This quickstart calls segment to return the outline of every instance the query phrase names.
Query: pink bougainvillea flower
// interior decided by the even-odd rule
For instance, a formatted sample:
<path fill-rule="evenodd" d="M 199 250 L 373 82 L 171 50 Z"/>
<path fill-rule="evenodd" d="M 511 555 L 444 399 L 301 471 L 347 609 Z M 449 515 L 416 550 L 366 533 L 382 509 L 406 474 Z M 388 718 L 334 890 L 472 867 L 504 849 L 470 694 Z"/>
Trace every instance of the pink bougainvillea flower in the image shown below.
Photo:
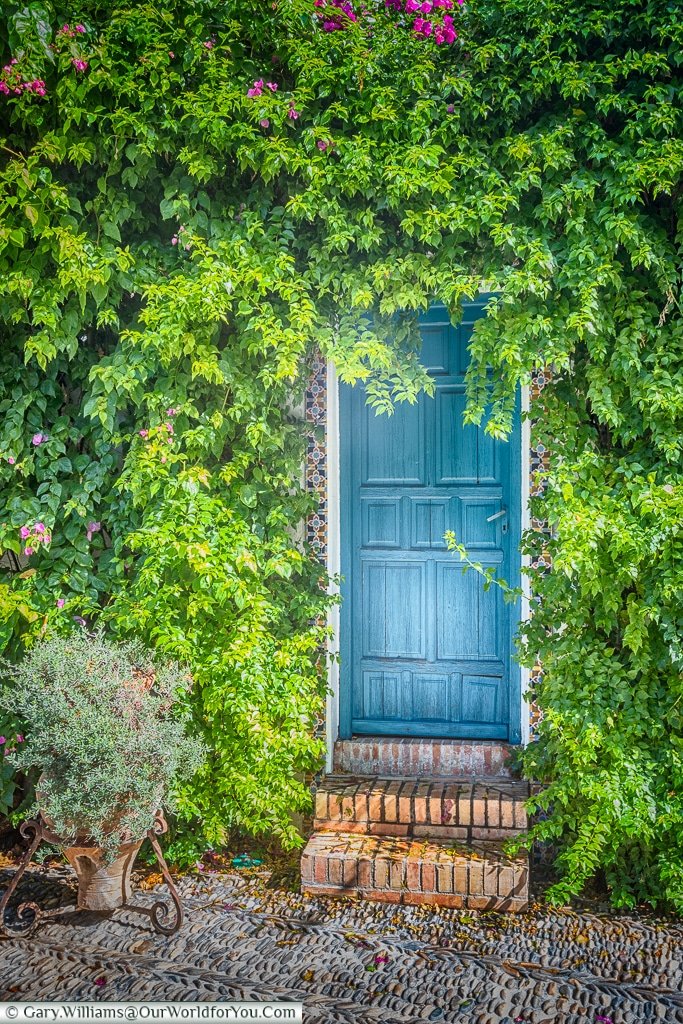
<path fill-rule="evenodd" d="M 28 557 L 29 557 L 34 553 L 34 549 L 32 547 L 28 546 L 24 548 L 24 555 Z"/>
<path fill-rule="evenodd" d="M 10 465 L 14 465 L 16 461 L 14 457 L 10 455 L 10 456 L 7 457 L 7 460 Z"/>
<path fill-rule="evenodd" d="M 81 24 L 77 24 L 75 27 L 75 31 L 78 33 L 83 34 L 87 31 L 86 30 L 85 26 Z"/>
<path fill-rule="evenodd" d="M 420 9 L 423 14 L 427 14 L 431 13 L 433 6 L 432 0 L 424 0 L 420 5 Z"/>
<path fill-rule="evenodd" d="M 177 235 L 174 235 L 171 240 L 171 245 L 176 246 L 177 245 L 179 240 Z"/>
<path fill-rule="evenodd" d="M 259 121 L 261 127 L 266 128 L 270 127 L 270 122 L 268 118 L 264 118 Z"/>
<path fill-rule="evenodd" d="M 299 118 L 299 112 L 295 108 L 291 107 L 288 111 L 287 115 L 289 119 L 295 120 Z"/>
<path fill-rule="evenodd" d="M 139 432 L 139 436 L 145 439 L 148 437 L 148 430 L 142 428 Z"/>
<path fill-rule="evenodd" d="M 6 739 L 4 736 L 0 736 L 0 745 L 4 744 L 6 743 Z"/>
<path fill-rule="evenodd" d="M 205 40 L 202 45 L 207 49 L 210 50 L 214 48 L 215 44 L 213 40 Z"/>
<path fill-rule="evenodd" d="M 174 59 L 175 55 L 176 54 L 172 51 L 168 51 L 168 56 L 172 59 Z"/>
<path fill-rule="evenodd" d="M 84 72 L 89 67 L 88 62 L 82 59 L 78 58 L 74 58 L 71 62 L 75 69 L 80 72 Z"/>
<path fill-rule="evenodd" d="M 24 738 L 22 734 L 18 734 L 16 738 L 16 742 L 18 743 L 22 743 L 24 742 Z"/>
<path fill-rule="evenodd" d="M 94 534 L 101 531 L 101 523 L 98 521 L 92 521 L 87 524 L 87 528 L 86 535 L 89 542 Z"/>
<path fill-rule="evenodd" d="M 273 82 L 267 82 L 266 84 L 267 88 L 271 90 L 273 92 L 277 91 L 278 87 L 278 84 Z"/>
<path fill-rule="evenodd" d="M 21 539 L 27 539 L 30 535 L 31 531 L 28 526 L 22 526 L 20 530 L 20 535 Z"/>
<path fill-rule="evenodd" d="M 40 432 L 38 432 L 32 436 L 32 443 L 34 446 L 38 446 L 48 441 L 48 436 Z"/>
<path fill-rule="evenodd" d="M 316 144 L 318 149 L 323 152 L 329 147 L 329 143 L 325 140 L 319 139 Z"/>
<path fill-rule="evenodd" d="M 169 407 L 166 411 L 166 415 L 169 416 L 173 416 L 177 415 L 178 411 L 179 410 L 175 407 Z"/>
<path fill-rule="evenodd" d="M 59 599 L 56 599 L 56 605 L 58 609 L 62 609 L 64 607 L 65 603 L 65 599 L 61 598 L 57 598 Z"/>
<path fill-rule="evenodd" d="M 446 108 L 446 112 L 449 114 L 453 114 L 455 110 L 455 108 L 454 104 L 448 104 Z"/>
<path fill-rule="evenodd" d="M 34 529 L 36 533 L 42 534 L 46 532 L 45 524 L 42 522 L 36 522 Z"/>

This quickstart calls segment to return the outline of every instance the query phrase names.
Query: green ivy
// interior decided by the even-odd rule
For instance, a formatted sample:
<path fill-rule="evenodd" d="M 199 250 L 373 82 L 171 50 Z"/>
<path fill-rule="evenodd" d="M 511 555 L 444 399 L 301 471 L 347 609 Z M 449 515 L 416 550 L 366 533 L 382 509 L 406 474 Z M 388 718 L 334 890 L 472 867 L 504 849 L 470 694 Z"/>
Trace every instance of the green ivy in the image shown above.
<path fill-rule="evenodd" d="M 440 298 L 457 318 L 460 302 L 485 287 L 501 296 L 474 333 L 467 416 L 500 437 L 508 430 L 515 393 L 536 366 L 553 366 L 536 413 L 535 440 L 553 451 L 552 471 L 532 512 L 553 527 L 525 538 L 527 551 L 553 557 L 552 573 L 533 572 L 534 617 L 525 631 L 523 659 L 545 666 L 536 697 L 544 713 L 539 738 L 526 754 L 526 771 L 548 784 L 538 803 L 550 810 L 534 834 L 558 840 L 564 877 L 553 895 L 564 901 L 601 869 L 619 902 L 683 903 L 682 629 L 683 555 L 683 331 L 680 311 L 683 26 L 677 1 L 474 0 L 453 12 L 458 42 L 443 47 L 412 33 L 404 15 L 375 0 L 341 31 L 323 32 L 312 0 L 143 2 L 5 3 L 0 18 L 0 46 L 37 90 L 0 97 L 0 544 L 12 566 L 0 585 L 1 640 L 14 658 L 43 631 L 67 631 L 75 615 L 129 633 L 190 664 L 197 681 L 195 719 L 214 755 L 205 776 L 185 793 L 178 856 L 238 825 L 296 842 L 290 813 L 308 806 L 304 778 L 321 756 L 314 725 L 324 709 L 324 579 L 296 533 L 309 501 L 300 485 L 302 389 L 314 350 L 334 360 L 343 381 L 365 381 L 373 404 L 385 411 L 429 384 L 418 363 L 414 312 Z M 247 96 L 260 79 L 278 86 Z"/>

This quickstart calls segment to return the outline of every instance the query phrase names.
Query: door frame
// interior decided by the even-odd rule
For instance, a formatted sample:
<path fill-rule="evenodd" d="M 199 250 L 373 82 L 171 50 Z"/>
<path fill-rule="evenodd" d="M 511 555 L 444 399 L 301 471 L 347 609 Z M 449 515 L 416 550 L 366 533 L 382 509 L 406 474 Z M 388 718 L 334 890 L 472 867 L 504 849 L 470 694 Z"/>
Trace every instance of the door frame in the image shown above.
<path fill-rule="evenodd" d="M 338 597 L 345 590 L 339 579 L 343 570 L 341 544 L 341 518 L 350 514 L 350 509 L 342 509 L 341 469 L 340 404 L 339 382 L 334 364 L 328 360 L 326 377 L 327 395 L 325 429 L 327 472 L 327 567 L 331 579 L 330 592 Z M 327 620 L 332 633 L 328 647 L 328 690 L 325 721 L 326 743 L 326 771 L 332 771 L 334 743 L 339 739 L 342 716 L 350 714 L 350 699 L 346 708 L 340 685 L 340 652 L 343 648 L 342 633 L 347 627 L 347 615 L 337 602 L 330 609 Z M 520 483 L 518 505 L 511 512 L 511 525 L 520 536 L 531 524 L 529 506 L 531 480 L 530 439 L 530 387 L 523 385 L 520 397 L 521 427 L 519 434 L 521 450 L 513 454 L 513 469 Z M 511 733 L 517 732 L 516 742 L 526 745 L 530 737 L 530 705 L 526 695 L 530 682 L 530 672 L 513 659 L 514 629 L 511 636 L 510 669 Z M 519 621 L 524 623 L 530 616 L 530 601 L 527 576 L 521 571 L 522 596 L 519 606 Z M 529 557 L 521 554 L 517 568 L 529 566 Z M 519 728 L 515 730 L 515 719 L 519 714 Z"/>

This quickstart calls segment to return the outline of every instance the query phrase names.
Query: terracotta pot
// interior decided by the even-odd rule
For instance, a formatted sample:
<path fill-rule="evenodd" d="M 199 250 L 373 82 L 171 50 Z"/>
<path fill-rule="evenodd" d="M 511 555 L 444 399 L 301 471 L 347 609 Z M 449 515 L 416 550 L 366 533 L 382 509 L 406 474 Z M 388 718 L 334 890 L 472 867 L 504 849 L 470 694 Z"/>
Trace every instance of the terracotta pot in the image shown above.
<path fill-rule="evenodd" d="M 130 832 L 120 833 L 118 850 L 113 858 L 111 852 L 106 852 L 92 840 L 87 832 L 77 831 L 75 835 L 66 839 L 55 832 L 54 822 L 45 809 L 45 796 L 41 789 L 45 776 L 41 775 L 36 788 L 36 797 L 41 809 L 41 816 L 50 833 L 50 842 L 62 848 L 78 879 L 77 908 L 95 911 L 112 911 L 124 905 L 131 897 L 131 875 L 135 859 L 145 837 L 133 840 Z M 121 810 L 114 818 L 104 824 L 105 832 L 116 832 L 125 812 Z"/>
<path fill-rule="evenodd" d="M 131 875 L 134 862 L 143 840 L 141 839 L 134 842 L 122 843 L 113 860 L 107 856 L 101 847 L 94 845 L 76 845 L 64 848 L 64 853 L 74 870 L 78 880 L 77 908 L 95 911 L 112 911 L 122 906 L 129 901 L 131 894 Z"/>

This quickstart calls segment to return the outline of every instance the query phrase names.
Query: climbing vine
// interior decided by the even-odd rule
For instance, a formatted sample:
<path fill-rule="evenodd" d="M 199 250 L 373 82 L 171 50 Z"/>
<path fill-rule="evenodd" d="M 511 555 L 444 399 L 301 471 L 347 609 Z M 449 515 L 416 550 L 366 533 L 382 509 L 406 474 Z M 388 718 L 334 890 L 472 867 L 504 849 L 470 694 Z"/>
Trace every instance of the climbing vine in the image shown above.
<path fill-rule="evenodd" d="M 82 3 L 5 3 L 0 20 L 4 67 L 0 77 L 0 515 L 2 644 L 14 659 L 40 634 L 102 620 L 115 634 L 133 634 L 193 668 L 196 724 L 212 752 L 204 773 L 180 798 L 182 821 L 172 852 L 181 859 L 237 826 L 297 841 L 290 814 L 308 806 L 304 778 L 322 754 L 315 727 L 324 707 L 323 622 L 327 599 L 320 566 L 296 537 L 310 500 L 300 486 L 302 390 L 313 350 L 335 361 L 342 380 L 365 382 L 372 403 L 385 412 L 429 384 L 419 364 L 414 313 L 438 297 L 457 318 L 460 302 L 485 287 L 500 296 L 474 335 L 467 416 L 500 437 L 509 427 L 515 392 L 537 365 L 553 369 L 536 409 L 535 440 L 555 453 L 532 513 L 551 528 L 529 532 L 524 545 L 535 562 L 552 560 L 552 572 L 531 571 L 535 613 L 524 631 L 521 657 L 544 668 L 535 696 L 544 714 L 538 737 L 525 756 L 526 771 L 548 784 L 538 802 L 550 811 L 535 833 L 558 841 L 563 879 L 553 895 L 564 900 L 602 870 L 617 901 L 683 904 L 682 534 L 683 338 L 680 315 L 683 31 L 675 2 L 474 0 L 468 3 L 282 0 L 267 6 L 245 0 Z"/>

